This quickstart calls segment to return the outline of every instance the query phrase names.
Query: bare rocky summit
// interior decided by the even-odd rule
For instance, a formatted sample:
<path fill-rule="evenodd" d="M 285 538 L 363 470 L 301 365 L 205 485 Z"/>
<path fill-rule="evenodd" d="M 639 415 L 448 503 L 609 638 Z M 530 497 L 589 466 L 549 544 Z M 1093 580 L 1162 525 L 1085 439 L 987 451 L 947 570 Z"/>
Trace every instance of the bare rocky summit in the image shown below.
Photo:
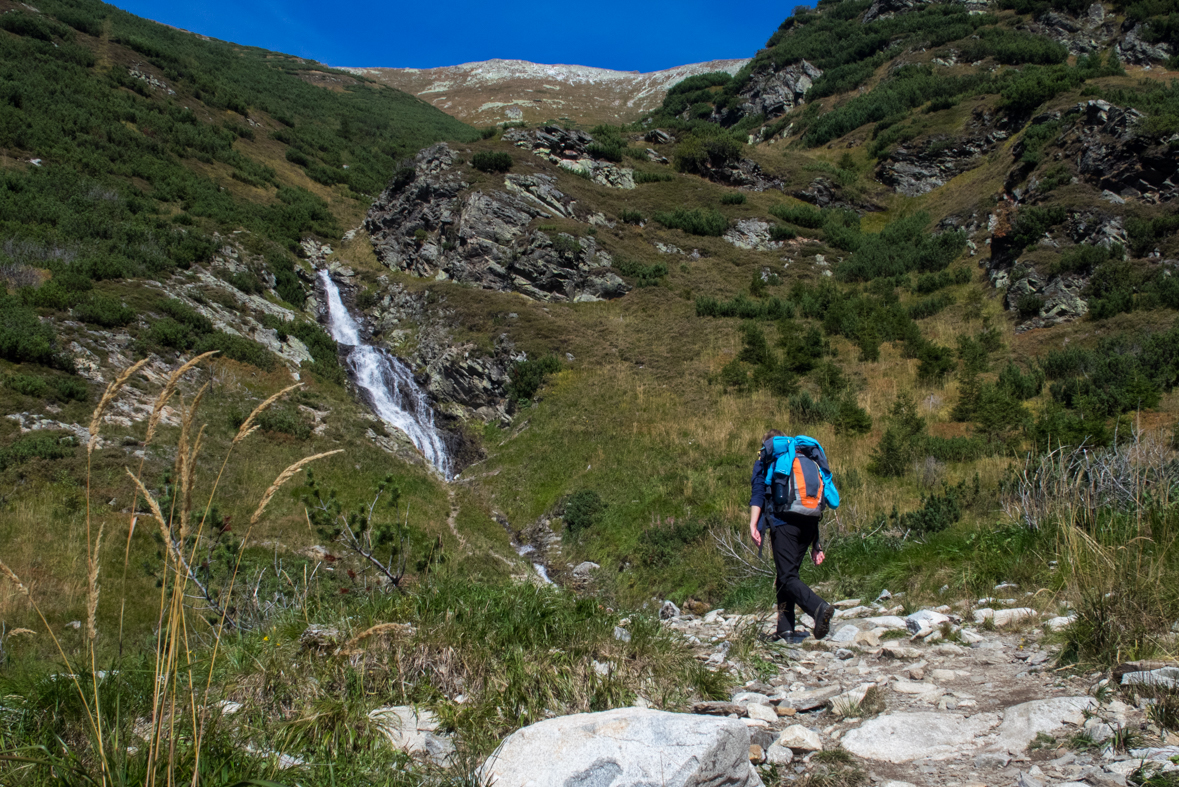
<path fill-rule="evenodd" d="M 521 121 L 532 124 L 562 118 L 585 124 L 630 122 L 657 109 L 671 86 L 690 76 L 719 71 L 735 74 L 749 59 L 719 60 L 687 65 L 649 73 L 628 72 L 574 65 L 548 65 L 516 60 L 493 60 L 429 69 L 391 68 L 349 68 L 345 70 L 366 76 L 419 97 L 458 119 L 476 125 Z"/>

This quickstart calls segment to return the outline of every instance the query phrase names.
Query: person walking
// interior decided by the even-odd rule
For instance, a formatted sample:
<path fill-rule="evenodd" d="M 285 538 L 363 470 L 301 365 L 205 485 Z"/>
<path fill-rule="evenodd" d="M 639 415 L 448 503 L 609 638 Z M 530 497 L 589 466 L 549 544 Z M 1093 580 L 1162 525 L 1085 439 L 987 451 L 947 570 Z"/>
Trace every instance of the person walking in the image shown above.
<path fill-rule="evenodd" d="M 795 606 L 800 607 L 814 619 L 814 635 L 817 640 L 828 635 L 835 608 L 818 596 L 800 577 L 800 568 L 808 547 L 815 565 L 821 565 L 825 557 L 819 538 L 819 516 L 807 515 L 788 511 L 776 512 L 773 495 L 765 476 L 776 458 L 767 449 L 772 438 L 785 436 L 779 430 L 770 430 L 763 439 L 763 448 L 753 466 L 751 481 L 750 516 L 749 524 L 751 537 L 761 550 L 764 532 L 769 539 L 776 570 L 775 586 L 777 610 L 777 621 L 775 634 L 764 637 L 768 640 L 796 643 L 806 638 L 806 631 L 796 631 Z M 821 447 L 812 440 L 822 460 L 820 467 L 831 481 Z M 839 501 L 836 492 L 835 505 Z"/>

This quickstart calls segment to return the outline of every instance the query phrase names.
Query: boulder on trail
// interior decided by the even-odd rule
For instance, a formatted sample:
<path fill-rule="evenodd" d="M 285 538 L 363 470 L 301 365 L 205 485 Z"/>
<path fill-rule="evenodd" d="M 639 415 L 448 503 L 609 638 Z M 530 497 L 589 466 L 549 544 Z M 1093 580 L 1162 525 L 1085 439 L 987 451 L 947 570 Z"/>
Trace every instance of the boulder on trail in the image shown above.
<path fill-rule="evenodd" d="M 597 713 L 579 714 L 554 718 L 521 729 L 506 738 L 478 771 L 478 782 L 499 787 L 550 787 L 554 785 L 606 785 L 622 787 L 657 784 L 668 787 L 699 787 L 723 784 L 729 787 L 762 787 L 762 782 L 749 761 L 750 736 L 745 724 L 736 720 L 634 708 L 626 708 Z"/>
<path fill-rule="evenodd" d="M 845 734 L 842 740 L 843 747 L 855 756 L 892 763 L 903 763 L 918 759 L 942 760 L 953 758 L 977 747 L 975 739 L 990 732 L 999 722 L 997 714 L 983 713 L 968 717 L 956 714 L 931 712 L 892 713 L 872 719 Z"/>

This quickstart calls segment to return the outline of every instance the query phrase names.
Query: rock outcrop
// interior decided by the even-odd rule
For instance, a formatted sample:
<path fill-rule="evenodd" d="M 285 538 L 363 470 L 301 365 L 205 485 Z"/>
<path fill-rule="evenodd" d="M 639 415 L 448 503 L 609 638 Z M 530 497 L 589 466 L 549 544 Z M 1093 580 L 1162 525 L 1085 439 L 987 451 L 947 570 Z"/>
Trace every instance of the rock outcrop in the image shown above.
<path fill-rule="evenodd" d="M 587 132 L 555 126 L 547 126 L 539 129 L 510 129 L 504 133 L 503 139 L 546 159 L 552 163 L 578 173 L 601 185 L 622 189 L 634 189 L 633 169 L 595 158 L 590 147 L 595 139 Z"/>
<path fill-rule="evenodd" d="M 644 784 L 665 787 L 701 787 L 719 785 L 730 787 L 761 787 L 762 782 L 750 763 L 750 735 L 745 725 L 736 720 L 635 708 L 625 708 L 610 711 L 553 718 L 521 729 L 509 736 L 479 770 L 479 783 L 507 787 L 550 787 L 554 785 L 612 785 L 616 787 L 639 787 Z"/>
<path fill-rule="evenodd" d="M 1133 24 L 1124 34 L 1121 41 L 1117 44 L 1116 51 L 1122 62 L 1141 66 L 1149 65 L 1168 60 L 1172 54 L 1171 48 L 1165 43 L 1150 44 L 1142 38 L 1143 24 L 1126 23 Z"/>
<path fill-rule="evenodd" d="M 1079 174 L 1087 183 L 1128 200 L 1132 199 L 1151 204 L 1169 202 L 1179 195 L 1179 157 L 1175 156 L 1169 142 L 1152 139 L 1142 133 L 1141 124 L 1144 115 L 1131 108 L 1121 108 L 1102 100 L 1095 99 L 1077 105 L 1074 110 L 1079 118 L 1061 137 L 1059 143 L 1066 156 L 1076 162 Z"/>
<path fill-rule="evenodd" d="M 590 237 L 578 239 L 564 233 L 551 235 L 530 228 L 533 219 L 575 215 L 575 203 L 556 188 L 554 178 L 544 175 L 507 175 L 503 191 L 466 191 L 468 185 L 456 164 L 457 156 L 444 142 L 419 152 L 412 170 L 404 169 L 371 208 L 365 222 L 379 260 L 388 267 L 424 277 L 455 280 L 491 290 L 512 291 L 543 301 L 592 301 L 618 297 L 630 289 L 610 268 L 613 259 Z"/>
<path fill-rule="evenodd" d="M 767 119 L 779 116 L 804 103 L 805 94 L 822 75 L 823 71 L 805 60 L 776 70 L 768 65 L 759 68 L 752 73 L 747 84 L 740 92 L 741 100 L 740 109 L 743 116 L 762 115 Z"/>
<path fill-rule="evenodd" d="M 1061 43 L 1068 47 L 1070 54 L 1078 56 L 1100 52 L 1108 47 L 1110 41 L 1117 33 L 1116 27 L 1101 3 L 1093 3 L 1084 14 L 1076 17 L 1057 11 L 1049 11 L 1041 15 L 1031 27 L 1032 31 Z"/>

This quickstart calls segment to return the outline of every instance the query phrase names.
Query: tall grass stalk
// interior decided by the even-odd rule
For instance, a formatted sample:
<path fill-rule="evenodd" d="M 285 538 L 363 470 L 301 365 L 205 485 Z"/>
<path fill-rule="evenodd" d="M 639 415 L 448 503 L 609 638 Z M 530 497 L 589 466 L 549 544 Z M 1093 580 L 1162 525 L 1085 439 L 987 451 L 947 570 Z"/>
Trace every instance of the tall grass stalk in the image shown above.
<path fill-rule="evenodd" d="M 159 596 L 151 698 L 150 727 L 141 783 L 149 787 L 159 784 L 176 785 L 185 769 L 191 769 L 191 784 L 196 787 L 201 777 L 201 758 L 218 649 L 226 627 L 238 628 L 231 602 L 243 554 L 252 533 L 277 491 L 309 463 L 342 452 L 337 450 L 306 457 L 287 467 L 264 492 L 241 540 L 224 587 L 217 589 L 194 569 L 220 483 L 234 449 L 256 430 L 256 418 L 277 400 L 300 386 L 294 384 L 264 401 L 244 421 L 227 450 L 195 527 L 193 520 L 196 474 L 204 442 L 204 428 L 195 422 L 207 383 L 186 404 L 181 394 L 179 430 L 174 468 L 175 489 L 166 513 L 143 479 L 146 450 L 137 470 L 126 469 L 134 491 L 125 545 L 116 659 L 122 656 L 131 542 L 139 516 L 149 516 L 159 528 L 162 541 L 164 568 Z M 47 767 L 58 776 L 69 773 L 90 784 L 125 785 L 130 777 L 118 732 L 120 724 L 118 704 L 111 712 L 102 706 L 98 613 L 104 523 L 94 524 L 92 503 L 93 451 L 99 446 L 104 414 L 121 390 L 146 363 L 146 359 L 126 368 L 109 384 L 92 415 L 87 446 L 86 513 L 87 550 L 85 656 L 89 663 L 88 675 L 79 674 L 27 585 L 2 561 L 0 570 L 29 602 L 54 643 L 85 714 L 90 750 L 80 757 L 63 744 L 64 757 L 43 748 L 35 758 L 4 752 L 3 760 Z M 177 394 L 182 377 L 215 353 L 196 356 L 172 372 L 153 404 L 143 445 L 146 449 L 156 437 L 167 403 Z M 198 691 L 192 656 L 201 639 L 211 636 L 213 645 L 203 689 Z M 188 613 L 195 603 L 214 613 L 212 621 L 197 615 L 210 629 L 204 636 L 193 630 Z M 183 743 L 177 727 L 182 717 L 192 729 L 191 738 Z M 191 761 L 181 767 L 179 744 L 191 750 Z M 96 773 L 88 773 L 87 758 L 93 760 Z M 148 509 L 147 514 L 137 513 L 141 499 Z M 114 767 L 116 753 L 122 760 L 122 767 Z"/>
<path fill-rule="evenodd" d="M 1165 435 L 1135 431 L 1131 439 L 1107 449 L 1059 447 L 1037 457 L 1029 457 L 1004 494 L 1003 505 L 1008 515 L 1031 528 L 1053 528 L 1070 603 L 1076 608 L 1077 620 L 1069 630 L 1066 656 L 1107 665 L 1176 648 L 1169 629 L 1179 615 L 1179 459 Z"/>

